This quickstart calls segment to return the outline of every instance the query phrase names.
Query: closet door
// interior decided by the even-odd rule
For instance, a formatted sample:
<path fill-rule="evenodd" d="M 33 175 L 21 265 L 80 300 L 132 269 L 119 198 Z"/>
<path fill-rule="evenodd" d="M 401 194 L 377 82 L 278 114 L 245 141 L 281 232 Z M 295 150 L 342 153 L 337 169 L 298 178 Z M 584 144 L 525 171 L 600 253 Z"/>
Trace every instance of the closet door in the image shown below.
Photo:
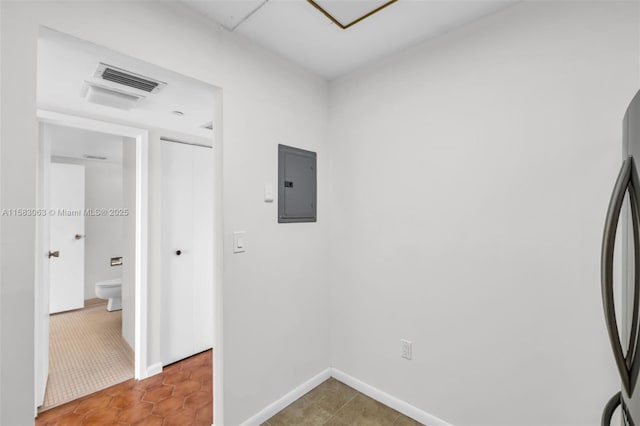
<path fill-rule="evenodd" d="M 194 195 L 194 214 L 192 222 L 195 226 L 193 243 L 194 281 L 195 293 L 194 291 L 195 321 L 194 327 L 195 333 L 194 339 L 195 349 L 194 354 L 211 348 L 213 344 L 213 177 L 213 149 L 193 146 L 193 170 L 196 176 L 193 183 Z"/>
<path fill-rule="evenodd" d="M 213 244 L 212 225 L 212 192 L 213 184 L 211 170 L 213 162 L 208 160 L 212 150 L 184 144 L 162 141 L 162 260 L 163 264 L 162 283 L 162 330 L 161 339 L 162 363 L 166 365 L 210 348 L 212 344 L 212 334 L 208 330 L 213 330 L 212 299 L 212 248 Z"/>

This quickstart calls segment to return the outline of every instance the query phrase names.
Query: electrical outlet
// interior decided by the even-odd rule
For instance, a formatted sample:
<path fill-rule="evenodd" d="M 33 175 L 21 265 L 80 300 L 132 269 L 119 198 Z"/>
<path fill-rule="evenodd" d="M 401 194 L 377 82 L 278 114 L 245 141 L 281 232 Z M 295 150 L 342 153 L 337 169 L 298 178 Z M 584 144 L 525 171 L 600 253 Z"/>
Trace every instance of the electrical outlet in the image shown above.
<path fill-rule="evenodd" d="M 401 339 L 401 357 L 410 360 L 412 359 L 412 342 L 404 339 Z"/>

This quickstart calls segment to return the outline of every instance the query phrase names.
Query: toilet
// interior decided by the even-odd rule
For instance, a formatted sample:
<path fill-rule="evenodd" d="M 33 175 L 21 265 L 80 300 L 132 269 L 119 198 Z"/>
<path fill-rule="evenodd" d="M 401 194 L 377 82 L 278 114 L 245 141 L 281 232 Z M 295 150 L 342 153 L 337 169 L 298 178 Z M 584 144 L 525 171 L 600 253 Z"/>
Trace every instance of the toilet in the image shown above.
<path fill-rule="evenodd" d="M 108 299 L 107 310 L 110 311 L 122 310 L 121 289 L 122 281 L 119 277 L 118 279 L 107 280 L 98 282 L 95 285 L 95 292 L 97 297 L 101 299 Z"/>

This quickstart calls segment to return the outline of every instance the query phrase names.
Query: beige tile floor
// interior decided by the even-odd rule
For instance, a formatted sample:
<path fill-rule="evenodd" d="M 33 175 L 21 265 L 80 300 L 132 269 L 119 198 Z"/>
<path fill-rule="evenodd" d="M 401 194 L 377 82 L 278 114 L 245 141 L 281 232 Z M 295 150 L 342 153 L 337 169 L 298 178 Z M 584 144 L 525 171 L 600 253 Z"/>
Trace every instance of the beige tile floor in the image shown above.
<path fill-rule="evenodd" d="M 314 426 L 318 425 L 335 426 L 416 426 L 422 424 L 370 398 L 333 378 L 330 378 L 287 407 L 263 424 L 263 426 L 272 426 L 305 425 Z"/>
<path fill-rule="evenodd" d="M 121 335 L 122 311 L 110 312 L 106 310 L 107 300 L 91 299 L 86 302 L 86 308 L 50 315 L 49 374 L 44 403 L 39 412 L 46 410 L 132 378 L 134 373 L 134 361 L 133 352 Z"/>

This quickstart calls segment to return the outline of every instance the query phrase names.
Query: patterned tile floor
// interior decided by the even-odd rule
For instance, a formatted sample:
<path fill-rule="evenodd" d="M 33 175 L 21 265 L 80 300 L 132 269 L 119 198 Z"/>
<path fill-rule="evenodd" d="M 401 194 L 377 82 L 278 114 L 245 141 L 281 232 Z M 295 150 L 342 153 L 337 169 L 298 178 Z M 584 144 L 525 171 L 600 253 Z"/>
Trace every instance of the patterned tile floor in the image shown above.
<path fill-rule="evenodd" d="M 48 380 L 43 407 L 41 412 L 77 399 L 122 382 L 134 376 L 134 359 L 133 352 L 122 336 L 122 311 L 110 312 L 106 310 L 108 300 L 96 299 L 85 300 L 85 308 L 56 314 L 50 315 L 49 370 Z"/>
<path fill-rule="evenodd" d="M 210 350 L 163 368 L 162 373 L 141 381 L 132 379 L 79 399 L 41 413 L 36 420 L 36 426 L 115 425 L 192 426 L 211 426 L 213 422 L 212 351 Z"/>
<path fill-rule="evenodd" d="M 284 409 L 266 422 L 261 426 L 296 426 L 300 425 L 317 426 L 323 425 L 330 426 L 420 426 L 420 423 L 362 394 L 350 387 L 334 379 L 330 378 Z"/>

